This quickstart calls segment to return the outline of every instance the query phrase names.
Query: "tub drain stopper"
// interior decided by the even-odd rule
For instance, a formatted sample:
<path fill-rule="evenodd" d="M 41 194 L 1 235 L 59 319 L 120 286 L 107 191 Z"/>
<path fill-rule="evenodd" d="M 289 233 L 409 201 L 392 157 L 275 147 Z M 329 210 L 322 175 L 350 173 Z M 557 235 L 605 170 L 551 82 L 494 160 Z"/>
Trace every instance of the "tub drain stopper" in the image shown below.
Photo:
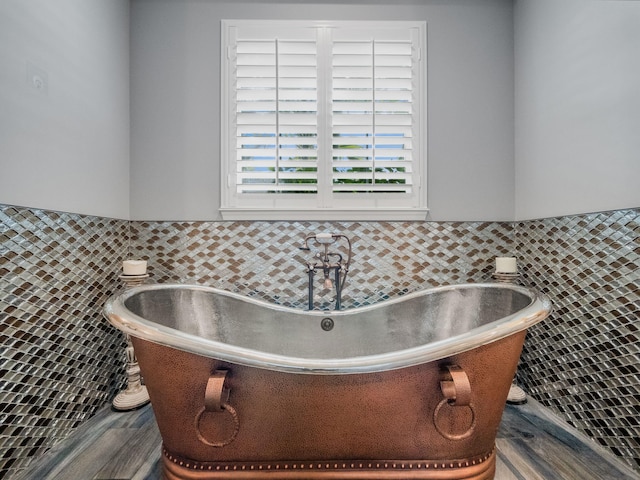
<path fill-rule="evenodd" d="M 321 322 L 321 328 L 325 331 L 329 331 L 333 329 L 334 327 L 334 321 L 330 318 L 324 318 Z"/>

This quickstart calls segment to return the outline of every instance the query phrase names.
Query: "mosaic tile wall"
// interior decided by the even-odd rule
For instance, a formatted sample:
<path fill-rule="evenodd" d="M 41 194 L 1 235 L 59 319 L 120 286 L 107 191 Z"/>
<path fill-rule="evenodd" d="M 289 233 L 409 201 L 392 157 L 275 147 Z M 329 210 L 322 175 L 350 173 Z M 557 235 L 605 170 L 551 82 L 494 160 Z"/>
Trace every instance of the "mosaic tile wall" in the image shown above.
<path fill-rule="evenodd" d="M 562 416 L 566 421 L 618 455 L 636 470 L 640 471 L 640 209 L 521 222 L 516 225 L 516 242 L 519 257 L 525 265 L 525 281 L 550 295 L 555 309 L 549 318 L 529 331 L 519 370 L 519 382 L 540 402 Z"/>
<path fill-rule="evenodd" d="M 310 251 L 301 251 L 306 235 L 324 232 L 341 233 L 351 238 L 353 252 L 351 264 L 342 300 L 344 309 L 372 303 L 430 286 L 463 282 L 489 280 L 494 267 L 494 257 L 512 254 L 513 227 L 510 223 L 487 222 L 418 223 L 413 222 L 225 222 L 132 222 L 132 253 L 148 260 L 152 279 L 156 282 L 200 283 L 219 287 L 295 308 L 306 309 L 308 300 L 308 279 L 306 263 L 314 260 L 315 247 Z M 315 309 L 333 309 L 335 291 L 322 289 L 323 276 L 321 272 L 315 274 L 314 291 Z M 343 240 L 337 248 L 347 257 L 346 244 Z"/>
<path fill-rule="evenodd" d="M 101 316 L 101 306 L 118 286 L 119 262 L 125 255 L 128 245 L 128 222 L 87 216 L 51 212 L 0 205 L 0 479 L 23 469 L 35 458 L 63 439 L 78 425 L 106 403 L 122 386 L 124 366 L 124 350 L 122 338 Z"/>
<path fill-rule="evenodd" d="M 296 308 L 307 308 L 307 278 L 305 265 L 314 254 L 300 249 L 306 234 L 329 231 L 346 233 L 353 241 L 353 260 L 342 303 L 346 308 L 375 302 L 429 286 L 491 279 L 494 256 L 518 254 L 525 271 L 524 281 L 550 294 L 557 309 L 551 318 L 531 331 L 522 358 L 519 381 L 531 394 L 640 471 L 639 380 L 638 219 L 640 212 L 635 210 L 516 223 L 496 222 L 367 222 L 130 222 L 4 206 L 0 206 L 0 297 L 2 357 L 0 368 L 0 479 L 25 468 L 31 460 L 65 437 L 70 431 L 116 394 L 124 382 L 122 338 L 101 318 L 100 307 L 119 284 L 120 262 L 125 257 L 148 258 L 152 281 L 209 284 Z M 315 308 L 333 308 L 333 292 L 321 290 L 322 277 L 317 273 Z"/>

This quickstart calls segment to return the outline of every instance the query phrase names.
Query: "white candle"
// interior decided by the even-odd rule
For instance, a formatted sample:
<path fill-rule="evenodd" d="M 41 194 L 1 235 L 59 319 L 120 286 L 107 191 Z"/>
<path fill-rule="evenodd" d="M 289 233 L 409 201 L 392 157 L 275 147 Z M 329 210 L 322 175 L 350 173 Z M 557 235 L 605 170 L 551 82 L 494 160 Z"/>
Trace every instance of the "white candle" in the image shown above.
<path fill-rule="evenodd" d="M 142 275 L 146 274 L 147 266 L 147 260 L 125 260 L 123 263 L 123 271 L 124 275 Z"/>
<path fill-rule="evenodd" d="M 517 273 L 517 265 L 515 257 L 496 257 L 496 273 Z"/>

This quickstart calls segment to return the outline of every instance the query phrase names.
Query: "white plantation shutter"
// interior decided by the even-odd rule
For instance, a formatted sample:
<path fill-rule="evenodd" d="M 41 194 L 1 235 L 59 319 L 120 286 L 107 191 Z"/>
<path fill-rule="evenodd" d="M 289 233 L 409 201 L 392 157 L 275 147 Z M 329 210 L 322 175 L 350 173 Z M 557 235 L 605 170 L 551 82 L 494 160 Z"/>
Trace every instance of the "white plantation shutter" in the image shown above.
<path fill-rule="evenodd" d="M 235 111 L 236 130 L 235 147 L 235 181 L 237 194 L 260 193 L 317 192 L 317 87 L 316 46 L 315 41 L 267 39 L 238 39 L 236 46 Z"/>
<path fill-rule="evenodd" d="M 224 218 L 235 219 L 352 219 L 375 218 L 383 219 L 424 218 L 426 210 L 424 185 L 426 138 L 424 101 L 426 97 L 424 62 L 425 24 L 417 22 L 374 22 L 223 21 L 222 128 L 222 210 Z"/>
<path fill-rule="evenodd" d="M 332 47 L 332 131 L 333 137 L 332 160 L 334 192 L 364 192 L 411 193 L 413 184 L 413 154 L 412 150 L 413 124 L 413 51 L 411 39 L 378 40 L 371 37 L 353 41 L 353 32 L 346 31 L 344 40 L 334 39 Z"/>

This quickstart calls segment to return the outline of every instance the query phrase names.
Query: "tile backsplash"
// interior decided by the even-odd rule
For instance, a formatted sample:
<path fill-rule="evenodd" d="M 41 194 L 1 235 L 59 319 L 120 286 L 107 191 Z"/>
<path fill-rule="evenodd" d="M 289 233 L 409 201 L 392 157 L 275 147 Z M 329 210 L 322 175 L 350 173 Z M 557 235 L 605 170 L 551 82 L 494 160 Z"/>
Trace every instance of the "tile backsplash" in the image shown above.
<path fill-rule="evenodd" d="M 62 440 L 77 426 L 110 400 L 123 383 L 122 371 L 125 359 L 122 336 L 104 321 L 101 314 L 101 307 L 117 285 L 118 262 L 126 253 L 128 246 L 128 222 L 124 221 L 0 205 L 0 344 L 2 349 L 0 371 L 0 479 L 24 468 L 34 459 Z"/>
<path fill-rule="evenodd" d="M 431 286 L 491 279 L 494 257 L 513 253 L 513 227 L 510 223 L 488 222 L 445 222 L 433 223 L 398 222 L 132 222 L 132 251 L 137 255 L 148 258 L 153 282 L 200 283 L 219 287 L 291 307 L 307 309 L 308 279 L 306 262 L 314 260 L 315 247 L 310 251 L 301 251 L 306 236 L 322 232 L 341 233 L 349 237 L 353 246 L 353 256 L 343 296 L 343 308 L 349 308 L 372 303 Z M 322 290 L 322 271 L 315 274 L 315 309 L 331 309 L 335 291 Z M 330 247 L 331 252 L 347 245 L 343 242 Z"/>
<path fill-rule="evenodd" d="M 640 209 L 634 209 L 516 223 L 516 246 L 520 259 L 524 264 L 525 282 L 548 294 L 555 307 L 549 318 L 529 330 L 519 369 L 519 380 L 536 399 L 563 417 L 566 421 L 621 457 L 636 470 L 640 470 Z"/>
<path fill-rule="evenodd" d="M 73 428 L 110 400 L 124 383 L 123 337 L 102 319 L 101 305 L 119 286 L 120 262 L 127 257 L 147 258 L 152 282 L 203 283 L 296 308 L 306 308 L 308 278 L 305 264 L 314 253 L 300 250 L 306 235 L 321 232 L 343 233 L 353 240 L 353 258 L 343 297 L 344 308 L 368 304 L 431 286 L 491 280 L 495 256 L 518 255 L 525 281 L 550 294 L 557 308 L 551 318 L 530 331 L 521 362 L 518 379 L 533 396 L 640 470 L 639 428 L 637 421 L 640 400 L 637 358 L 640 332 L 638 309 L 638 210 L 522 222 L 133 222 L 0 205 L 0 331 L 3 348 L 0 376 L 0 478 L 24 469 L 30 461 L 67 436 Z M 321 290 L 321 273 L 316 274 L 316 308 L 332 308 L 334 292 Z"/>

